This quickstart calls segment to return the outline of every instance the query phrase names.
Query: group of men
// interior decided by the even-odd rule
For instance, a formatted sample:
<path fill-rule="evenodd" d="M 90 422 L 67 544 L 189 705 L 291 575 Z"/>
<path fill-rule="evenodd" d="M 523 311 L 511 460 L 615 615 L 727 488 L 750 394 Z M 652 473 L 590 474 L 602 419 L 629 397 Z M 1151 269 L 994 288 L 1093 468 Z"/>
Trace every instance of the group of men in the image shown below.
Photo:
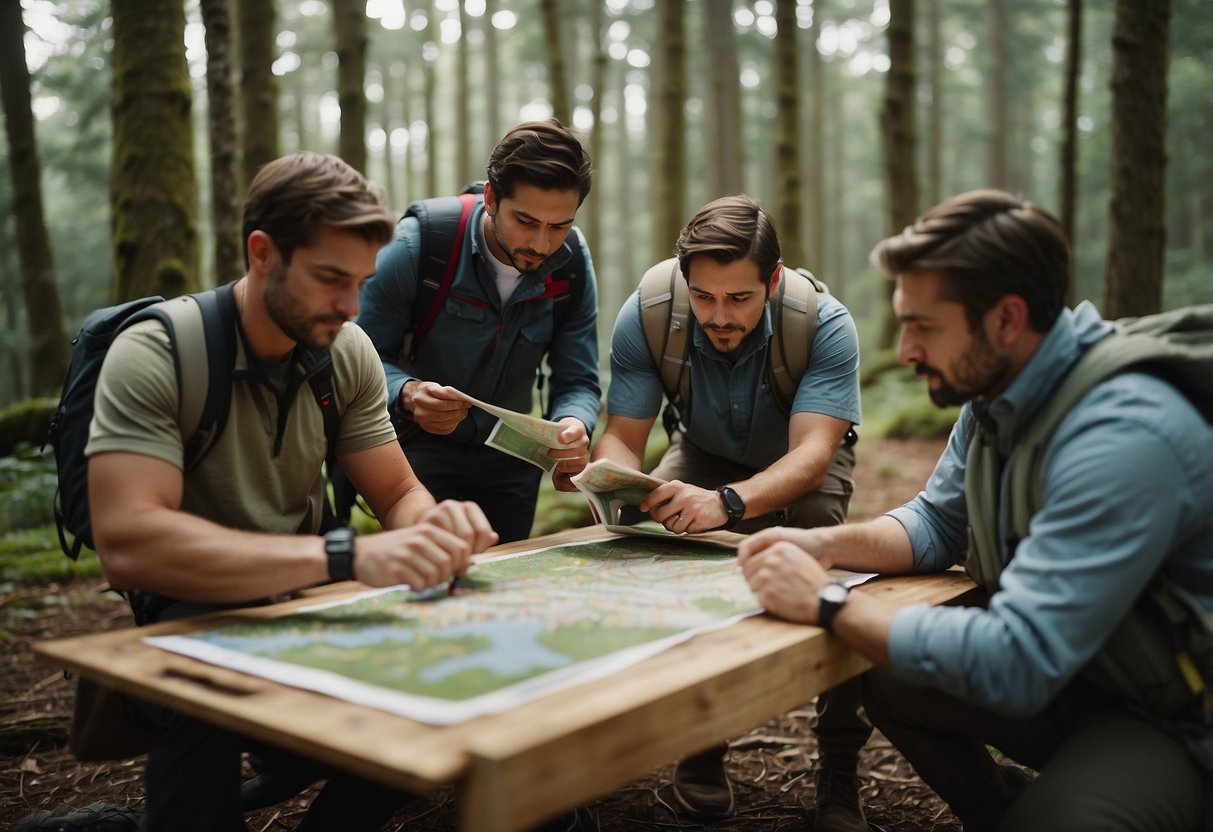
<path fill-rule="evenodd" d="M 981 431 L 1005 459 L 1072 364 L 1110 330 L 1091 305 L 1064 308 L 1071 253 L 1059 225 L 1039 208 L 1000 191 L 977 191 L 948 200 L 876 248 L 873 260 L 896 285 L 892 303 L 902 326 L 897 356 L 923 376 L 937 405 L 964 405 L 945 452 L 921 495 L 877 520 L 846 525 L 855 426 L 860 422 L 858 333 L 846 307 L 782 260 L 775 226 L 760 205 L 742 195 L 715 199 L 690 219 L 663 268 L 688 297 L 685 396 L 668 390 L 648 339 L 639 289 L 623 303 L 612 335 L 606 423 L 590 451 L 599 409 L 596 279 L 586 241 L 572 223 L 591 186 L 591 161 L 575 136 L 554 120 L 516 126 L 493 149 L 481 195 L 416 206 L 398 225 L 365 178 L 334 157 L 302 152 L 266 164 L 249 188 L 243 222 L 247 274 L 234 286 L 239 340 L 228 425 L 206 457 L 185 474 L 173 362 L 162 324 L 140 323 L 118 338 L 103 367 L 87 451 L 96 549 L 111 585 L 161 595 L 161 618 L 272 598 L 331 579 L 428 588 L 465 572 L 472 554 L 530 534 L 541 471 L 483 444 L 494 421 L 465 397 L 529 413 L 537 386 L 546 397 L 545 417 L 562 425 L 552 479 L 562 491 L 593 456 L 638 468 L 664 397 L 678 400 L 669 448 L 653 473 L 665 481 L 639 507 L 672 532 L 744 531 L 738 560 L 760 603 L 777 616 L 826 627 L 879 668 L 819 699 L 816 830 L 865 830 L 856 761 L 874 722 L 971 829 L 1200 829 L 1210 774 L 1199 756 L 1199 699 L 1181 714 L 1149 714 L 1088 681 L 1082 671 L 1160 571 L 1170 573 L 1213 610 L 1213 428 L 1182 393 L 1154 375 L 1128 371 L 1102 383 L 1080 401 L 1047 446 L 1043 503 L 984 607 L 886 609 L 877 599 L 829 583 L 827 567 L 894 573 L 944 569 L 966 558 L 970 520 L 965 478 L 970 439 Z M 240 759 L 249 749 L 272 761 L 289 756 L 165 708 L 131 701 L 130 717 L 159 737 L 147 763 L 146 830 L 241 830 Z M 342 469 L 384 529 L 357 537 L 347 528 L 323 530 L 316 500 L 326 451 L 323 419 L 305 387 L 301 350 L 329 349 L 341 425 L 335 453 Z M 388 821 L 404 797 L 346 772 L 320 770 L 324 785 L 299 829 L 374 830 Z M 790 403 L 781 401 L 772 378 L 775 297 L 807 280 L 813 283 L 807 364 Z M 699 818 L 725 817 L 735 811 L 723 744 L 679 761 L 672 786 L 680 806 Z M 989 746 L 1037 773 L 994 761 Z"/>

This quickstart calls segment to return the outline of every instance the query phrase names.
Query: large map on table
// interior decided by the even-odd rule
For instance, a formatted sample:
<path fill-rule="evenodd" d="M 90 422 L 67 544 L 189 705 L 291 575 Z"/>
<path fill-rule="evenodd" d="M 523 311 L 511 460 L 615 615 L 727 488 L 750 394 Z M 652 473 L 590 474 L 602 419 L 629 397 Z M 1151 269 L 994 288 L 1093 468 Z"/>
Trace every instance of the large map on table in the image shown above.
<path fill-rule="evenodd" d="M 445 587 L 420 594 L 405 588 L 371 591 L 343 601 L 307 608 L 286 616 L 178 636 L 149 638 L 148 643 L 207 661 L 436 724 L 444 724 L 503 709 L 556 688 L 602 676 L 655 653 L 695 634 L 759 611 L 731 551 L 707 544 L 669 543 L 632 537 L 564 545 L 476 563 L 450 596 Z"/>

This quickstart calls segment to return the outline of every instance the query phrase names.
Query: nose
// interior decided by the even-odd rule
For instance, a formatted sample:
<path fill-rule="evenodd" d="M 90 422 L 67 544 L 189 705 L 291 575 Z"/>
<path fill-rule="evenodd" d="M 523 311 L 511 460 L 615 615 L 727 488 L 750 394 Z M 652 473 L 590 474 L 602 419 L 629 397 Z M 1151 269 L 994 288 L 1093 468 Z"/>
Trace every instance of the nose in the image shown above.
<path fill-rule="evenodd" d="M 553 232 L 547 225 L 541 223 L 536 227 L 531 240 L 531 249 L 540 254 L 547 254 L 549 250 L 548 246 Z"/>
<path fill-rule="evenodd" d="M 359 309 L 360 286 L 356 283 L 351 286 L 343 286 L 338 292 L 335 303 L 336 311 L 343 315 L 348 319 L 352 319 L 357 316 Z"/>
<path fill-rule="evenodd" d="M 914 342 L 912 338 L 907 334 L 907 328 L 903 326 L 900 330 L 896 350 L 896 357 L 899 362 L 908 366 L 919 363 L 923 360 L 923 354 L 920 346 Z"/>

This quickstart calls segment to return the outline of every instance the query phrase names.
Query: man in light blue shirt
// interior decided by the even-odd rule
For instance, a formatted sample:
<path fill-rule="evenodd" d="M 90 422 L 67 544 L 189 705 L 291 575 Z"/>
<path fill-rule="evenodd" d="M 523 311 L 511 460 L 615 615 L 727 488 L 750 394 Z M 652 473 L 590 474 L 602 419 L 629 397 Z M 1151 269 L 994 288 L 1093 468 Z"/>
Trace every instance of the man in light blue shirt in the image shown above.
<path fill-rule="evenodd" d="M 850 314 L 838 300 L 822 292 L 818 297 L 815 334 L 806 348 L 811 356 L 788 413 L 781 408 L 767 381 L 773 338 L 769 300 L 782 280 L 805 279 L 782 266 L 776 229 L 763 208 L 745 196 L 731 196 L 707 204 L 685 227 L 677 240 L 678 279 L 686 280 L 691 314 L 688 356 L 692 407 L 683 411 L 669 449 L 652 474 L 668 482 L 648 494 L 638 507 L 674 533 L 695 533 L 720 528 L 748 531 L 784 522 L 805 527 L 844 522 L 852 488 L 852 425 L 859 422 L 858 339 Z M 666 392 L 642 328 L 639 290 L 625 302 L 613 330 L 607 424 L 592 455 L 640 469 L 646 442 Z M 819 700 L 823 766 L 833 779 L 819 780 L 819 793 L 827 797 L 817 814 L 819 831 L 866 830 L 855 787 L 857 755 L 870 733 L 870 726 L 857 714 L 858 692 L 854 690 Z M 681 761 L 674 773 L 674 794 L 686 811 L 703 818 L 726 816 L 734 811 L 733 795 L 723 767 L 725 744 Z"/>
<path fill-rule="evenodd" d="M 1071 252 L 1057 222 L 1036 207 L 1001 191 L 977 191 L 952 198 L 876 248 L 872 259 L 897 283 L 893 303 L 902 326 L 898 357 L 925 378 L 937 405 L 964 404 L 949 443 L 924 491 L 903 507 L 869 522 L 829 529 L 764 531 L 742 544 L 739 559 L 756 595 L 768 610 L 786 618 L 823 625 L 885 669 L 865 676 L 864 701 L 869 716 L 971 830 L 1127 829 L 1201 830 L 1213 739 L 1196 695 L 1177 712 L 1162 714 L 1139 707 L 1097 682 L 1090 664 L 1160 572 L 1184 588 L 1208 611 L 1213 601 L 1213 427 L 1179 390 L 1154 375 L 1128 370 L 1099 383 L 1068 412 L 1044 450 L 1042 503 L 1021 540 L 999 527 L 1007 562 L 987 608 L 890 608 L 871 596 L 829 586 L 824 566 L 890 573 L 940 570 L 965 560 L 973 510 L 966 500 L 967 447 L 975 429 L 986 431 L 1005 460 L 1080 356 L 1111 330 L 1089 303 L 1063 308 Z M 1033 780 L 1021 769 L 993 762 L 987 744 L 1040 774 Z"/>

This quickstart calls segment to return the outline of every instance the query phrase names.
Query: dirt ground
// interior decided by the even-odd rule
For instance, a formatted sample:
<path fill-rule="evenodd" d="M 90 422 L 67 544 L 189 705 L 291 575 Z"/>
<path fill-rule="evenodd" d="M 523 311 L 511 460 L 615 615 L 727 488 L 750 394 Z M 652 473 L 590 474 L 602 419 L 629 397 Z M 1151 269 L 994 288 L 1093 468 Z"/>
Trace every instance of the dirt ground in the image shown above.
<path fill-rule="evenodd" d="M 143 802 L 142 759 L 106 764 L 77 764 L 64 746 L 74 687 L 59 670 L 34 660 L 29 644 L 37 640 L 127 626 L 129 616 L 124 602 L 103 592 L 101 581 L 0 591 L 0 830 L 8 830 L 17 819 L 36 809 L 52 809 L 64 803 L 79 807 L 96 801 L 139 808 Z M 669 785 L 672 765 L 659 768 L 635 783 L 601 797 L 588 807 L 603 832 L 689 830 L 810 830 L 814 797 L 812 766 L 818 754 L 809 724 L 814 710 L 811 702 L 731 741 L 730 770 L 737 796 L 738 816 L 706 826 L 689 819 L 675 807 Z M 872 827 L 890 832 L 959 832 L 961 826 L 884 738 L 876 734 L 865 749 L 861 758 L 862 794 Z M 852 518 L 869 517 L 914 495 L 924 482 L 942 447 L 942 441 L 890 441 L 865 439 L 859 445 Z M 457 828 L 458 806 L 453 790 L 447 789 L 417 799 L 398 814 L 391 829 L 415 832 L 443 832 Z M 312 795 L 306 792 L 294 800 L 248 815 L 248 828 L 254 832 L 282 832 L 295 828 Z"/>

